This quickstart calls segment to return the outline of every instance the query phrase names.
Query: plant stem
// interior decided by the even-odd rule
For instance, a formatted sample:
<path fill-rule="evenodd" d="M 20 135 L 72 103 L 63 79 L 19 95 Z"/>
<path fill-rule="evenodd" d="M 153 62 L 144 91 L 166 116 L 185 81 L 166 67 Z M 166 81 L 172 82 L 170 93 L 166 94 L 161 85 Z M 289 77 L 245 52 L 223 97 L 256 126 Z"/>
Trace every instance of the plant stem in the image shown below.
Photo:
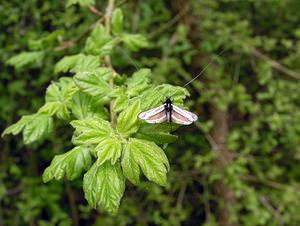
<path fill-rule="evenodd" d="M 108 5 L 106 9 L 105 20 L 105 26 L 107 34 L 110 34 L 111 30 L 110 27 L 110 23 L 112 14 L 114 7 L 114 0 L 109 0 Z M 110 117 L 111 125 L 114 127 L 116 119 L 116 115 L 115 114 L 112 110 L 113 106 L 113 101 L 110 102 L 110 108 L 109 106 L 110 112 Z M 104 59 L 106 66 L 107 66 L 113 69 L 112 67 L 111 60 L 110 56 L 108 55 L 107 54 L 104 58 Z M 113 72 L 113 77 L 110 79 L 109 84 L 111 88 L 112 89 L 114 85 L 114 76 L 115 74 Z"/>

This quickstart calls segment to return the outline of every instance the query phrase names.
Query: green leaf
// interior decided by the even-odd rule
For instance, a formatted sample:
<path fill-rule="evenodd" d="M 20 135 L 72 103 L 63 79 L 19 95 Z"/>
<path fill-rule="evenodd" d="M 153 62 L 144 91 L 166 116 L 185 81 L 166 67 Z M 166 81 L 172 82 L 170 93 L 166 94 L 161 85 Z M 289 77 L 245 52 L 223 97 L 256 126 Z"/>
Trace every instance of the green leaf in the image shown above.
<path fill-rule="evenodd" d="M 61 119 L 69 119 L 70 115 L 69 106 L 71 103 L 73 95 L 77 92 L 78 89 L 75 84 L 73 80 L 68 78 L 62 78 L 57 82 L 52 82 L 52 84 L 47 88 L 46 95 L 46 103 L 39 111 L 39 112 L 43 112 L 48 114 L 51 115 L 56 114 L 57 117 Z"/>
<path fill-rule="evenodd" d="M 23 138 L 24 144 L 28 144 L 38 140 L 42 139 L 52 132 L 53 128 L 53 121 L 52 117 L 47 114 L 34 114 L 30 121 L 27 122 L 23 130 Z"/>
<path fill-rule="evenodd" d="M 113 13 L 112 16 L 111 22 L 111 26 L 113 34 L 118 34 L 122 32 L 123 28 L 123 14 L 121 9 L 120 8 L 116 8 Z"/>
<path fill-rule="evenodd" d="M 22 130 L 28 122 L 30 122 L 35 115 L 28 115 L 26 116 L 22 116 L 20 120 L 17 122 L 11 125 L 3 131 L 2 136 L 1 134 L 2 138 L 4 135 L 11 134 L 15 135 L 21 132 Z"/>
<path fill-rule="evenodd" d="M 149 87 L 148 82 L 149 84 L 151 74 L 151 70 L 146 68 L 143 68 L 133 74 L 131 78 L 128 79 L 127 84 L 128 88 L 127 90 L 127 94 L 131 96 L 135 96 L 139 95 L 142 91 L 144 91 Z"/>
<path fill-rule="evenodd" d="M 143 35 L 139 34 L 125 34 L 122 36 L 122 40 L 126 47 L 129 49 L 133 51 L 136 51 L 142 48 L 145 48 L 149 46 L 149 44 L 147 40 Z"/>
<path fill-rule="evenodd" d="M 124 95 L 119 95 L 113 103 L 113 110 L 114 112 L 118 112 L 122 111 L 127 108 L 129 103 L 129 99 L 127 95 L 123 94 Z"/>
<path fill-rule="evenodd" d="M 96 149 L 98 158 L 98 163 L 99 165 L 103 164 L 106 160 L 111 160 L 111 164 L 114 165 L 120 157 L 121 156 L 122 146 L 119 140 L 112 138 L 108 138 L 106 139 L 97 145 Z"/>
<path fill-rule="evenodd" d="M 50 165 L 45 170 L 43 174 L 43 182 L 47 182 L 53 179 L 59 180 L 63 178 L 65 174 L 69 180 L 72 180 L 80 176 L 83 170 L 86 170 L 90 168 L 91 162 L 91 158 L 90 151 L 86 147 L 78 146 L 67 152 L 63 154 L 57 155 L 55 156 Z"/>
<path fill-rule="evenodd" d="M 81 6 L 84 6 L 95 5 L 95 0 L 68 0 L 66 6 L 66 7 L 70 7 L 71 5 L 78 4 Z"/>
<path fill-rule="evenodd" d="M 139 132 L 135 134 L 134 137 L 141 139 L 152 141 L 153 141 L 157 144 L 160 144 L 171 143 L 177 140 L 177 136 L 170 134 L 172 128 L 173 129 L 178 127 L 171 128 L 174 126 L 173 124 L 162 127 L 164 125 L 158 124 L 144 124 L 142 125 L 141 125 L 138 131 Z"/>
<path fill-rule="evenodd" d="M 2 137 L 7 134 L 11 134 L 15 135 L 19 133 L 23 130 L 23 140 L 25 144 L 28 144 L 38 140 L 40 140 L 47 136 L 48 134 L 52 132 L 53 128 L 53 120 L 51 116 L 47 114 L 39 113 L 38 113 L 30 115 L 24 116 L 16 123 L 6 128 L 2 134 Z"/>
<path fill-rule="evenodd" d="M 104 26 L 100 24 L 97 24 L 91 34 L 87 39 L 85 46 L 85 51 L 89 54 L 102 57 L 102 56 L 109 55 L 115 46 L 119 41 L 119 39 L 115 38 L 114 40 L 109 34 L 108 35 Z"/>
<path fill-rule="evenodd" d="M 108 137 L 113 133 L 113 130 L 110 125 L 109 122 L 102 119 L 96 118 L 87 118 L 89 119 L 84 119 L 71 121 L 71 125 L 76 129 L 73 139 L 74 144 L 81 144 L 85 145 L 98 144 Z"/>
<path fill-rule="evenodd" d="M 117 131 L 121 133 L 124 137 L 128 137 L 130 135 L 134 133 L 138 130 L 138 119 L 137 117 L 140 112 L 140 102 L 141 101 L 137 100 L 130 106 L 122 112 L 120 114 L 118 118 L 116 127 Z"/>
<path fill-rule="evenodd" d="M 79 91 L 73 96 L 72 107 L 71 107 L 73 115 L 78 119 L 83 119 L 94 116 L 93 115 L 93 113 L 91 109 L 92 98 L 93 97 L 85 93 Z"/>
<path fill-rule="evenodd" d="M 132 183 L 137 184 L 139 176 L 139 170 L 137 170 L 137 165 L 139 166 L 146 177 L 150 180 L 162 186 L 165 186 L 167 181 L 167 177 L 166 175 L 169 169 L 169 163 L 167 158 L 163 150 L 153 142 L 148 141 L 134 138 L 129 138 L 128 144 L 124 148 L 122 158 L 122 167 L 124 175 L 129 179 Z"/>
<path fill-rule="evenodd" d="M 38 111 L 38 113 L 45 113 L 51 116 L 53 116 L 58 111 L 60 107 L 60 103 L 56 102 L 48 102 L 44 104 Z M 67 114 L 68 114 L 68 113 L 67 109 L 63 108 L 61 110 Z"/>
<path fill-rule="evenodd" d="M 172 99 L 173 103 L 179 106 L 183 104 L 183 101 L 187 95 L 188 96 L 190 95 L 186 89 L 179 86 L 174 86 L 166 84 L 164 84 L 146 90 L 146 91 L 142 93 L 141 100 L 142 98 L 141 105 L 141 109 L 143 110 L 147 110 L 153 107 L 155 107 L 161 105 L 166 99 L 168 97 Z"/>
<path fill-rule="evenodd" d="M 34 51 L 30 52 L 23 52 L 10 58 L 7 62 L 8 64 L 13 66 L 17 68 L 20 68 L 25 66 L 31 63 L 34 63 L 39 62 L 43 59 L 44 55 L 44 52 L 40 51 Z"/>
<path fill-rule="evenodd" d="M 94 56 L 81 54 L 76 54 L 78 55 L 67 56 L 63 57 L 55 66 L 55 73 L 64 72 L 68 72 L 68 71 L 76 73 L 79 72 L 88 71 L 93 70 L 97 68 L 101 65 L 100 59 L 98 56 Z"/>
<path fill-rule="evenodd" d="M 123 173 L 127 179 L 131 181 L 133 184 L 138 185 L 140 182 L 140 168 L 138 163 L 131 151 L 131 146 L 129 143 L 125 143 L 123 146 L 123 150 L 121 163 L 122 167 Z"/>
<path fill-rule="evenodd" d="M 107 113 L 105 107 L 101 105 L 99 106 L 94 103 L 96 102 L 95 98 L 87 94 L 80 91 L 78 91 L 73 97 L 73 99 L 70 107 L 73 114 L 77 119 L 93 118 L 99 118 L 106 119 L 107 117 Z"/>
<path fill-rule="evenodd" d="M 88 172 L 84 175 L 83 186 L 84 191 L 86 200 L 88 201 L 89 205 L 95 208 L 98 206 L 100 206 L 107 211 L 113 214 L 117 212 L 122 197 L 125 189 L 125 179 L 120 168 L 119 164 L 111 165 L 110 161 L 106 161 L 105 163 L 101 165 L 97 162 L 95 162 Z"/>
<path fill-rule="evenodd" d="M 91 95 L 92 96 L 96 96 L 100 98 L 108 94 L 110 90 L 110 86 L 109 86 L 108 82 L 106 82 L 104 78 L 112 76 L 112 70 L 108 68 L 103 67 L 98 70 L 87 72 L 78 73 L 74 78 L 76 84 L 82 91 L 87 93 Z"/>

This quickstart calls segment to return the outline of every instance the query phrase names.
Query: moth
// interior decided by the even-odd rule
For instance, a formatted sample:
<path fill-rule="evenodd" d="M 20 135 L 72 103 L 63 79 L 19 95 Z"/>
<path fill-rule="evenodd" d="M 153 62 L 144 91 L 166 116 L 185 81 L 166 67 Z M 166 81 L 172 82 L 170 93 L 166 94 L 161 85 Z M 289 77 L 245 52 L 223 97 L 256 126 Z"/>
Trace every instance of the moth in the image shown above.
<path fill-rule="evenodd" d="M 143 112 L 139 113 L 138 118 L 152 124 L 157 123 L 161 123 L 166 122 L 170 123 L 173 122 L 177 124 L 184 125 L 189 125 L 195 121 L 199 120 L 198 119 L 197 115 L 193 113 L 183 109 L 173 104 L 170 98 L 167 98 L 163 105 L 153 108 Z M 191 83 L 199 77 L 214 60 L 213 58 L 202 70 L 200 73 L 184 85 L 183 87 L 185 87 Z M 224 48 L 222 51 L 217 54 L 217 56 L 218 56 L 222 55 L 225 50 Z"/>
<path fill-rule="evenodd" d="M 193 113 L 183 109 L 173 104 L 170 98 L 167 98 L 165 102 L 161 105 L 159 106 L 140 113 L 138 116 L 140 119 L 152 124 L 157 123 L 161 123 L 166 122 L 171 123 L 171 122 L 182 125 L 188 125 L 198 120 L 198 116 Z"/>

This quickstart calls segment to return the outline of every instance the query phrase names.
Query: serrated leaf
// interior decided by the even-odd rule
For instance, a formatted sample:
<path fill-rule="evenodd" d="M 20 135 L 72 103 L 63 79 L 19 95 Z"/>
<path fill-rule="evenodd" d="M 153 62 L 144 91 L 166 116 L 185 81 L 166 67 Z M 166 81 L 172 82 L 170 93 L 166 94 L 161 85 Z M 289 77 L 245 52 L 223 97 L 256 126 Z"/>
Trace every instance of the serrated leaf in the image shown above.
<path fill-rule="evenodd" d="M 92 118 L 88 118 L 88 119 L 75 120 L 70 123 L 76 130 L 73 138 L 73 142 L 76 144 L 81 144 L 85 145 L 98 144 L 108 137 L 113 133 L 113 131 L 108 121 L 106 121 L 102 119 L 96 118 L 97 119 Z"/>
<path fill-rule="evenodd" d="M 47 136 L 48 134 L 52 132 L 53 128 L 53 121 L 52 117 L 47 114 L 34 114 L 30 121 L 27 122 L 23 130 L 23 138 L 24 144 L 28 144 L 38 140 L 40 140 Z"/>
<path fill-rule="evenodd" d="M 129 99 L 127 95 L 123 94 L 124 95 L 119 95 L 113 103 L 113 110 L 114 112 L 118 112 L 122 111 L 128 107 Z"/>
<path fill-rule="evenodd" d="M 21 132 L 22 130 L 28 122 L 30 122 L 35 115 L 28 115 L 26 116 L 22 116 L 20 120 L 6 128 L 3 132 L 1 136 L 3 137 L 4 135 L 11 134 L 15 135 Z"/>
<path fill-rule="evenodd" d="M 132 88 L 146 82 L 146 83 L 149 82 L 151 74 L 151 70 L 147 68 L 142 68 L 134 73 L 131 78 L 128 79 L 127 83 L 129 88 Z"/>
<path fill-rule="evenodd" d="M 48 102 L 44 104 L 38 111 L 38 113 L 45 113 L 51 116 L 52 116 L 59 110 L 60 106 L 60 104 L 56 102 Z"/>
<path fill-rule="evenodd" d="M 66 7 L 70 7 L 71 5 L 78 4 L 82 6 L 96 5 L 95 4 L 95 0 L 68 0 L 66 6 Z"/>
<path fill-rule="evenodd" d="M 97 160 L 99 165 L 103 164 L 106 160 L 110 160 L 112 165 L 114 165 L 119 158 L 120 158 L 122 149 L 122 146 L 119 140 L 112 138 L 107 138 L 97 145 L 96 149 L 98 160 Z"/>
<path fill-rule="evenodd" d="M 137 161 L 135 158 L 134 154 L 132 154 L 130 145 L 129 143 L 125 143 L 123 146 L 122 159 L 121 163 L 123 172 L 125 177 L 133 183 L 133 184 L 138 185 L 140 182 L 140 168 Z"/>
<path fill-rule="evenodd" d="M 93 30 L 91 34 L 87 39 L 85 46 L 85 52 L 92 55 L 99 56 L 104 56 L 110 54 L 113 49 L 115 46 L 119 41 L 118 39 L 114 39 L 108 34 L 107 33 L 105 27 L 101 24 L 97 24 Z"/>
<path fill-rule="evenodd" d="M 111 165 L 110 161 L 107 161 L 101 165 L 98 164 L 98 162 L 95 162 L 88 172 L 84 175 L 83 186 L 84 191 L 86 200 L 88 201 L 89 205 L 95 208 L 98 206 L 100 206 L 107 211 L 113 214 L 117 212 L 122 197 L 125 189 L 125 179 L 120 168 L 119 164 Z"/>
<path fill-rule="evenodd" d="M 94 56 L 81 54 L 76 54 L 78 55 L 67 56 L 63 57 L 58 63 L 56 63 L 54 71 L 55 73 L 64 72 L 68 72 L 68 71 L 76 73 L 80 72 L 93 70 L 97 68 L 101 65 L 100 59 L 98 56 Z"/>
<path fill-rule="evenodd" d="M 141 105 L 141 109 L 143 110 L 147 110 L 154 107 L 161 105 L 166 99 L 167 98 L 171 98 L 172 102 L 176 105 L 181 106 L 186 96 L 189 96 L 189 92 L 186 89 L 179 86 L 174 86 L 166 84 L 164 84 L 146 90 L 146 91 L 142 93 L 141 100 L 142 98 Z"/>
<path fill-rule="evenodd" d="M 140 101 L 138 100 L 137 99 L 134 103 L 122 112 L 120 114 L 118 118 L 116 127 L 117 131 L 123 135 L 124 137 L 128 137 L 130 135 L 134 133 L 138 130 L 138 119 L 137 117 L 140 112 Z"/>
<path fill-rule="evenodd" d="M 126 91 L 129 96 L 135 96 L 139 95 L 142 91 L 144 91 L 149 87 L 148 82 L 149 84 L 151 74 L 151 70 L 146 68 L 143 68 L 133 74 L 132 77 L 128 79 L 127 84 L 128 88 L 127 91 Z"/>
<path fill-rule="evenodd" d="M 128 144 L 124 148 L 122 158 L 122 167 L 124 174 L 132 183 L 137 184 L 139 176 L 139 172 L 137 169 L 137 165 L 140 167 L 144 175 L 150 180 L 162 186 L 166 186 L 167 178 L 166 174 L 169 169 L 169 163 L 167 158 L 163 150 L 153 142 L 148 141 L 134 138 L 129 138 Z"/>
<path fill-rule="evenodd" d="M 40 51 L 33 51 L 31 52 L 23 52 L 12 57 L 7 61 L 8 64 L 13 66 L 17 68 L 20 68 L 25 66 L 31 63 L 38 62 L 42 60 L 44 56 L 44 52 Z"/>
<path fill-rule="evenodd" d="M 100 98 L 108 94 L 110 90 L 110 86 L 109 86 L 108 82 L 105 81 L 104 77 L 112 76 L 112 70 L 108 68 L 101 68 L 98 70 L 87 72 L 78 73 L 74 78 L 76 84 L 82 91 L 87 93 L 91 95 L 92 96 L 98 96 L 98 98 Z"/>
<path fill-rule="evenodd" d="M 174 128 L 178 128 L 173 126 L 176 126 L 172 124 L 169 124 L 166 126 L 167 130 L 164 128 L 163 128 L 161 124 L 144 124 L 140 126 L 138 133 L 137 133 L 133 136 L 140 139 L 142 139 L 155 142 L 156 144 L 160 144 L 171 143 L 177 140 L 177 136 L 170 134 L 170 133 Z"/>
<path fill-rule="evenodd" d="M 69 106 L 72 100 L 73 95 L 77 92 L 78 89 L 72 79 L 62 78 L 61 78 L 59 82 L 52 82 L 52 84 L 47 88 L 46 95 L 46 102 L 44 106 L 38 111 L 40 112 L 44 112 L 50 115 L 56 114 L 57 117 L 61 119 L 68 119 L 70 115 Z"/>
<path fill-rule="evenodd" d="M 67 152 L 63 154 L 57 155 L 55 156 L 50 165 L 45 170 L 43 174 L 43 182 L 47 182 L 53 179 L 59 180 L 63 178 L 65 174 L 69 180 L 73 180 L 81 175 L 82 171 L 89 169 L 91 164 L 91 158 L 90 151 L 86 147 L 78 146 Z"/>
<path fill-rule="evenodd" d="M 122 35 L 122 40 L 125 46 L 129 49 L 133 51 L 137 51 L 142 48 L 145 48 L 149 46 L 149 44 L 147 40 L 143 35 L 139 34 L 126 34 Z"/>
<path fill-rule="evenodd" d="M 113 34 L 118 34 L 122 32 L 123 28 L 123 14 L 121 9 L 120 8 L 116 8 L 113 12 L 111 22 L 111 27 Z"/>
<path fill-rule="evenodd" d="M 107 117 L 107 113 L 105 107 L 101 105 L 96 105 L 96 101 L 94 97 L 93 97 L 88 94 L 78 91 L 73 97 L 73 99 L 70 107 L 73 114 L 77 119 L 93 118 L 99 118 L 106 119 Z"/>

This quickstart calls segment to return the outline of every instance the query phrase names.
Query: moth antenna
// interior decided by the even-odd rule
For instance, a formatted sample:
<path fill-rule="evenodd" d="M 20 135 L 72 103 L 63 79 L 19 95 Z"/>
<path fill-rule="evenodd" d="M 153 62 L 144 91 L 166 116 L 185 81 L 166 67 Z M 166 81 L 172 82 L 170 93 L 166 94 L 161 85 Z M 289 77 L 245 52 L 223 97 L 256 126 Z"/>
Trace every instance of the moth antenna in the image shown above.
<path fill-rule="evenodd" d="M 185 87 L 191 83 L 195 80 L 200 76 L 201 76 L 206 69 L 216 60 L 212 59 L 211 59 L 209 63 L 202 69 L 198 75 L 197 75 L 183 86 L 184 87 Z M 224 49 L 218 53 L 217 56 L 221 56 L 225 51 L 225 49 Z"/>
<path fill-rule="evenodd" d="M 135 62 L 134 61 L 132 57 L 125 51 L 121 48 L 120 47 L 121 52 L 125 55 L 127 59 L 129 59 L 130 62 L 135 68 L 137 72 L 141 67 Z"/>

